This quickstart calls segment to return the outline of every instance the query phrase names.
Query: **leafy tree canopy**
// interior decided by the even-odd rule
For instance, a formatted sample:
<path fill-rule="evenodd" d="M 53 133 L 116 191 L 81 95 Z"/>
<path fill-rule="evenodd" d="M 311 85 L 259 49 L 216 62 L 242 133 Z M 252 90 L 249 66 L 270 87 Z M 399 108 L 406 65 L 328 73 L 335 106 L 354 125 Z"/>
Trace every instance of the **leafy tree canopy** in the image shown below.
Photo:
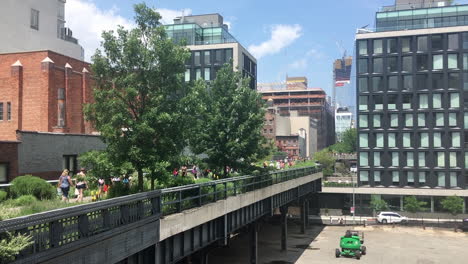
<path fill-rule="evenodd" d="M 332 155 L 327 149 L 323 149 L 323 150 L 316 152 L 313 157 L 316 161 L 322 165 L 323 171 L 324 176 L 328 176 L 333 174 L 333 168 L 335 164 L 335 159 Z"/>
<path fill-rule="evenodd" d="M 454 196 L 449 196 L 443 199 L 441 202 L 442 207 L 453 215 L 455 216 L 456 215 L 462 213 L 463 207 L 463 198 L 453 195 Z"/>
<path fill-rule="evenodd" d="M 372 196 L 370 204 L 371 208 L 376 211 L 383 211 L 388 210 L 388 204 L 383 200 L 374 196 Z"/>
<path fill-rule="evenodd" d="M 408 196 L 404 198 L 404 209 L 409 212 L 414 213 L 421 211 L 427 204 L 427 202 L 416 200 L 418 199 L 414 196 Z"/>

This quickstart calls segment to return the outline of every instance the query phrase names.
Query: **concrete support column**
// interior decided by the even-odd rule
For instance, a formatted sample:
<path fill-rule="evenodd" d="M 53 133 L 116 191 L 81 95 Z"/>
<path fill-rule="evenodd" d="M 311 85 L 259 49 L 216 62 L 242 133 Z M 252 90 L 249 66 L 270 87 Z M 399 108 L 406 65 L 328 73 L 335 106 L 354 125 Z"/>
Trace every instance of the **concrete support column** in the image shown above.
<path fill-rule="evenodd" d="M 164 252 L 162 247 L 162 243 L 156 243 L 154 253 L 154 263 L 157 264 L 164 264 L 165 261 L 164 260 L 163 256 Z"/>
<path fill-rule="evenodd" d="M 281 217 L 281 249 L 282 251 L 286 251 L 287 249 L 287 220 L 288 206 L 282 206 L 284 207 L 280 207 Z"/>
<path fill-rule="evenodd" d="M 309 222 L 310 208 L 310 203 L 308 199 L 305 199 L 305 215 L 306 219 L 305 217 L 306 228 L 310 227 L 309 226 Z"/>
<path fill-rule="evenodd" d="M 249 240 L 250 262 L 248 263 L 253 264 L 257 264 L 258 262 L 258 226 L 256 222 L 255 222 L 251 224 L 249 228 Z"/>
<path fill-rule="evenodd" d="M 304 234 L 305 234 L 306 228 L 306 217 L 307 219 L 306 210 L 306 203 L 305 199 L 300 202 L 300 210 L 301 226 L 300 225 L 301 233 Z"/>
<path fill-rule="evenodd" d="M 206 251 L 201 252 L 200 257 L 200 264 L 208 264 L 208 251 L 204 250 Z"/>
<path fill-rule="evenodd" d="M 400 211 L 404 211 L 404 201 L 403 196 L 400 196 Z"/>
<path fill-rule="evenodd" d="M 434 198 L 432 195 L 430 198 L 430 212 L 433 213 L 434 213 Z"/>

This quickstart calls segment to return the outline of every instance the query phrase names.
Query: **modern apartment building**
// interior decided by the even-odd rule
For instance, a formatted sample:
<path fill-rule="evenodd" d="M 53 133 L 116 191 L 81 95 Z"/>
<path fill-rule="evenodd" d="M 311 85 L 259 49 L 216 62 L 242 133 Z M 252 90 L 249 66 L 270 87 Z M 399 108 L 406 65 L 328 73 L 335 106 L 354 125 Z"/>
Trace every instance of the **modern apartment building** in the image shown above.
<path fill-rule="evenodd" d="M 346 130 L 353 128 L 353 121 L 352 117 L 353 117 L 352 113 L 349 111 L 348 107 L 337 107 L 335 111 L 335 124 L 336 140 L 341 143 L 343 134 Z"/>
<path fill-rule="evenodd" d="M 397 1 L 396 6 L 386 7 L 376 14 L 376 30 L 359 29 L 356 36 L 358 112 L 358 169 L 360 186 L 409 187 L 419 188 L 466 189 L 468 185 L 468 5 L 451 6 L 448 1 Z M 428 191 L 423 191 L 424 195 L 441 195 Z M 457 194 L 465 197 L 467 193 L 455 192 L 446 195 Z"/>
<path fill-rule="evenodd" d="M 0 3 L 0 30 L 2 37 L 0 43 L 0 54 L 49 50 L 80 60 L 84 61 L 84 49 L 78 44 L 78 40 L 73 37 L 72 30 L 66 27 L 65 10 L 66 0 L 2 0 Z"/>
<path fill-rule="evenodd" d="M 215 79 L 217 70 L 221 68 L 223 64 L 232 62 L 234 70 L 241 71 L 244 77 L 250 77 L 250 87 L 256 90 L 257 74 L 257 64 L 256 60 L 229 32 L 228 26 L 223 21 L 223 17 L 218 14 L 208 14 L 206 15 L 198 15 L 178 17 L 174 19 L 174 24 L 165 26 L 168 36 L 178 43 L 186 45 L 191 51 L 191 58 L 187 61 L 186 66 L 185 81 L 202 79 L 209 81 Z"/>

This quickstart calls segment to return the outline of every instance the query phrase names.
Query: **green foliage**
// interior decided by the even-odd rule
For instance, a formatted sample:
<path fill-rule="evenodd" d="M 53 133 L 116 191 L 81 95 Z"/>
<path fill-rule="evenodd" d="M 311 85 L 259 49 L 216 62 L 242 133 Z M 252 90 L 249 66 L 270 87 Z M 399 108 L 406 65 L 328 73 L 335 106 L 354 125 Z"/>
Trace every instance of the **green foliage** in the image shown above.
<path fill-rule="evenodd" d="M 136 4 L 135 9 L 135 17 L 136 27 L 130 30 L 119 27 L 116 32 L 108 31 L 103 33 L 102 51 L 98 50 L 92 58 L 93 62 L 92 69 L 97 82 L 94 91 L 95 102 L 86 106 L 85 111 L 87 119 L 93 123 L 107 145 L 106 151 L 114 164 L 122 164 L 129 161 L 138 173 L 138 188 L 143 191 L 143 170 L 152 168 L 157 161 L 171 159 L 171 157 L 180 153 L 185 143 L 182 136 L 183 130 L 181 126 L 184 122 L 186 115 L 181 114 L 182 105 L 180 99 L 184 93 L 183 88 L 184 82 L 182 77 L 185 70 L 185 61 L 190 57 L 187 49 L 177 46 L 167 36 L 163 26 L 160 22 L 161 16 L 153 9 L 143 4 Z"/>
<path fill-rule="evenodd" d="M 212 83 L 197 82 L 187 99 L 187 114 L 191 114 L 191 119 L 186 127 L 191 149 L 197 154 L 207 154 L 205 161 L 213 168 L 217 170 L 218 174 L 224 174 L 224 168 L 228 166 L 237 169 L 241 169 L 262 158 L 270 153 L 269 145 L 261 133 L 265 110 L 265 105 L 260 95 L 249 87 L 249 79 L 242 78 L 241 72 L 234 72 L 232 64 L 225 64 L 221 69 L 217 71 L 216 78 Z"/>
<path fill-rule="evenodd" d="M 324 149 L 320 151 L 315 153 L 314 155 L 314 159 L 322 165 L 323 171 L 323 175 L 325 176 L 329 176 L 333 174 L 333 169 L 335 162 L 335 160 L 331 153 L 326 149 Z"/>
<path fill-rule="evenodd" d="M 32 195 L 23 195 L 15 199 L 13 203 L 18 206 L 25 206 L 30 205 L 37 201 L 36 197 Z"/>
<path fill-rule="evenodd" d="M 454 196 L 449 196 L 443 199 L 441 202 L 442 207 L 454 216 L 461 213 L 463 209 L 463 198 L 453 195 Z"/>
<path fill-rule="evenodd" d="M 195 180 L 191 177 L 184 177 L 178 176 L 176 177 L 171 177 L 166 186 L 168 188 L 173 187 L 187 185 L 196 183 L 195 182 Z"/>
<path fill-rule="evenodd" d="M 107 196 L 107 198 L 112 198 L 134 194 L 139 192 L 139 189 L 137 185 L 123 184 L 125 183 L 119 182 L 114 182 L 110 187 Z M 143 190 L 146 191 L 148 190 Z"/>
<path fill-rule="evenodd" d="M 2 190 L 0 190 L 0 202 L 2 202 L 7 199 L 8 193 Z"/>
<path fill-rule="evenodd" d="M 108 183 L 113 176 L 119 176 L 124 174 L 128 174 L 134 171 L 133 167 L 129 162 L 125 162 L 118 164 L 114 163 L 108 152 L 104 151 L 90 151 L 80 155 L 79 160 L 80 164 L 88 169 L 86 176 L 96 182 L 100 178 L 104 178 Z"/>
<path fill-rule="evenodd" d="M 388 204 L 383 200 L 372 195 L 370 205 L 373 210 L 378 211 L 383 211 L 388 210 Z"/>
<path fill-rule="evenodd" d="M 427 204 L 427 202 L 416 200 L 418 199 L 414 196 L 408 196 L 404 198 L 404 209 L 409 212 L 414 213 L 421 211 Z"/>
<path fill-rule="evenodd" d="M 8 232 L 1 234 L 0 245 L 0 264 L 4 264 L 13 262 L 18 254 L 27 247 L 33 243 L 31 240 L 31 236 L 22 235 L 22 234 L 13 235 Z"/>
<path fill-rule="evenodd" d="M 12 186 L 10 187 L 10 191 L 13 197 L 17 197 L 23 195 L 34 195 L 37 199 L 42 200 L 47 199 L 51 199 L 55 197 L 56 191 L 54 187 L 46 181 L 38 177 L 30 175 L 23 176 L 17 177 L 11 182 Z"/>
<path fill-rule="evenodd" d="M 339 142 L 329 147 L 331 151 L 338 153 L 352 153 L 356 152 L 357 148 L 357 129 L 355 128 L 350 128 L 343 133 L 343 138 L 342 142 Z"/>

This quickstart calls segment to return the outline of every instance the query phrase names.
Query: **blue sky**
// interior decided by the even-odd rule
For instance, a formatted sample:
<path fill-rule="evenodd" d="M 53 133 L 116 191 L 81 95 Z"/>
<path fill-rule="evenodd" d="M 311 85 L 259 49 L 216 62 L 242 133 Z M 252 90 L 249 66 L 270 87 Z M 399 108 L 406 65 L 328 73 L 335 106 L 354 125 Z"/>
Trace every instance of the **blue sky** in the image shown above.
<path fill-rule="evenodd" d="M 347 51 L 349 55 L 353 54 L 354 35 L 356 28 L 369 24 L 373 28 L 375 13 L 381 6 L 394 4 L 394 0 L 330 0 L 326 1 L 310 0 L 292 0 L 286 1 L 266 0 L 147 0 L 146 3 L 159 9 L 165 21 L 171 21 L 174 16 L 185 14 L 197 14 L 220 13 L 231 26 L 231 32 L 242 45 L 250 50 L 257 56 L 258 64 L 258 82 L 277 82 L 284 81 L 286 74 L 290 76 L 306 76 L 309 81 L 309 87 L 321 87 L 331 95 L 332 79 L 332 64 L 333 60 L 342 56 L 342 52 L 337 43 L 341 44 Z M 88 58 L 98 44 L 98 32 L 118 24 L 130 25 L 133 18 L 133 4 L 141 2 L 141 0 L 67 0 L 67 20 L 75 35 L 84 47 Z M 88 24 L 82 22 L 87 20 Z"/>

